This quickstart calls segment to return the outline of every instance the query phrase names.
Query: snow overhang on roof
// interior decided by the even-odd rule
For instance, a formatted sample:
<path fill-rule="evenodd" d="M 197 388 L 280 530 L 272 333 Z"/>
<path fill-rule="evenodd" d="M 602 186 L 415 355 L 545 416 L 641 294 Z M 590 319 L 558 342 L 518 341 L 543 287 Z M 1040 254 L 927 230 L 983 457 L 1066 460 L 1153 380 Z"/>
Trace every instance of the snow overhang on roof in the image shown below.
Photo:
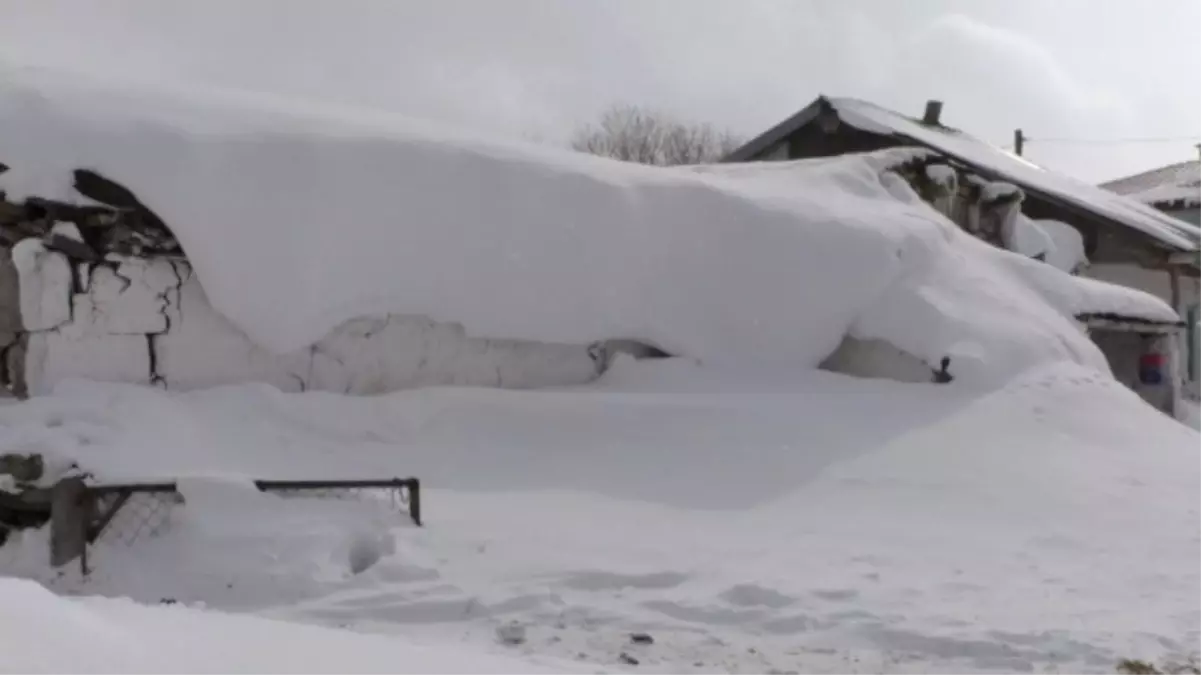
<path fill-rule="evenodd" d="M 945 127 L 928 125 L 868 102 L 850 98 L 830 98 L 822 96 L 798 113 L 765 132 L 729 155 L 725 161 L 747 161 L 757 156 L 821 115 L 836 115 L 839 122 L 872 134 L 894 137 L 902 142 L 923 146 L 960 162 L 987 177 L 1013 183 L 1029 194 L 1140 232 L 1170 251 L 1195 252 L 1201 250 L 1201 228 L 1172 217 L 1138 201 L 1042 168 L 1020 157 L 956 130 Z"/>

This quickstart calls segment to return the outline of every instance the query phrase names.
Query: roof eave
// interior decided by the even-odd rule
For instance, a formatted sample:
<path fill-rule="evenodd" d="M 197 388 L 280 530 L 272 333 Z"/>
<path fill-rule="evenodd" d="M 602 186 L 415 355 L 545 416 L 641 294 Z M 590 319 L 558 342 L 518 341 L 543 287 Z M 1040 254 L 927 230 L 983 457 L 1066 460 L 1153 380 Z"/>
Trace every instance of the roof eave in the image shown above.
<path fill-rule="evenodd" d="M 1121 221 L 1116 220 L 1083 205 L 1028 184 L 1023 181 L 1017 181 L 959 155 L 933 146 L 900 132 L 892 132 L 892 136 L 904 142 L 917 145 L 954 160 L 970 168 L 975 172 L 993 179 L 1013 183 L 1019 187 L 1027 194 L 1052 203 L 1075 213 L 1083 218 L 1103 221 L 1146 237 L 1160 247 L 1172 253 L 1195 254 L 1201 249 L 1201 242 L 1190 241 L 1182 236 L 1171 239 L 1156 236 Z"/>

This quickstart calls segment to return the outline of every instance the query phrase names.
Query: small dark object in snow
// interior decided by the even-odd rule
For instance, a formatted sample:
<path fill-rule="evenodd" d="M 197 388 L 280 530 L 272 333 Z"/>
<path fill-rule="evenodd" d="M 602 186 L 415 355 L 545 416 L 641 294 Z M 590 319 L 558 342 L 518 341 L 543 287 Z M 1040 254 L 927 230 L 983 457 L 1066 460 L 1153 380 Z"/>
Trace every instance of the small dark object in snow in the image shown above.
<path fill-rule="evenodd" d="M 641 662 L 637 659 L 624 652 L 619 655 L 619 660 L 623 663 L 629 665 L 639 665 Z"/>
<path fill-rule="evenodd" d="M 158 602 L 165 605 L 172 605 L 177 604 L 177 600 L 173 598 L 163 598 Z"/>
<path fill-rule="evenodd" d="M 526 642 L 526 632 L 524 626 L 516 622 L 511 622 L 497 627 L 496 634 L 499 641 L 504 644 L 511 645 L 519 645 Z"/>
<path fill-rule="evenodd" d="M 953 379 L 953 377 L 949 372 L 950 357 L 943 357 L 940 362 L 940 369 L 934 372 L 933 379 L 934 383 L 943 384 L 950 383 Z"/>
<path fill-rule="evenodd" d="M 654 644 L 654 639 L 649 633 L 633 633 L 629 636 L 632 643 L 639 644 Z"/>

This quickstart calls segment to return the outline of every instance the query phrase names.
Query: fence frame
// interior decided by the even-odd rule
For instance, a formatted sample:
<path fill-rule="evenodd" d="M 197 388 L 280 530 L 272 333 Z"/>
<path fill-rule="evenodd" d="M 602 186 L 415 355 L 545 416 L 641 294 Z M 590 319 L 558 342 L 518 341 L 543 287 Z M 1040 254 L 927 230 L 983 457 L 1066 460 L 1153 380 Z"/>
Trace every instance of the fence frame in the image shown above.
<path fill-rule="evenodd" d="M 136 494 L 170 494 L 183 501 L 176 482 L 159 482 L 116 484 L 86 485 L 81 477 L 60 480 L 51 490 L 50 519 L 50 557 L 52 567 L 62 567 L 78 558 L 84 576 L 89 573 L 87 558 L 88 547 L 96 542 L 124 505 Z M 418 477 L 403 478 L 354 480 L 256 480 L 252 482 L 260 492 L 320 490 L 389 489 L 401 491 L 407 501 L 409 517 L 416 526 L 422 527 L 421 486 Z M 115 495 L 115 500 L 103 506 L 103 499 Z"/>

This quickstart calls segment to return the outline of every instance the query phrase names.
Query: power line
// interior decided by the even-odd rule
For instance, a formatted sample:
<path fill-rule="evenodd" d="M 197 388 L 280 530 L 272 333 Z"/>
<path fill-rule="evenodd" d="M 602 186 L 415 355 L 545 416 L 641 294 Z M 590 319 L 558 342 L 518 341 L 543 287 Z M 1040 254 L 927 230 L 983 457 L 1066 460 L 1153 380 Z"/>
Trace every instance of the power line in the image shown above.
<path fill-rule="evenodd" d="M 1084 145 L 1111 145 L 1134 144 L 1169 143 L 1191 142 L 1196 143 L 1201 142 L 1201 134 L 1193 136 L 1163 137 L 1129 138 L 1119 139 L 1102 139 L 1039 137 L 1025 137 L 1024 142 L 1069 144 Z"/>

